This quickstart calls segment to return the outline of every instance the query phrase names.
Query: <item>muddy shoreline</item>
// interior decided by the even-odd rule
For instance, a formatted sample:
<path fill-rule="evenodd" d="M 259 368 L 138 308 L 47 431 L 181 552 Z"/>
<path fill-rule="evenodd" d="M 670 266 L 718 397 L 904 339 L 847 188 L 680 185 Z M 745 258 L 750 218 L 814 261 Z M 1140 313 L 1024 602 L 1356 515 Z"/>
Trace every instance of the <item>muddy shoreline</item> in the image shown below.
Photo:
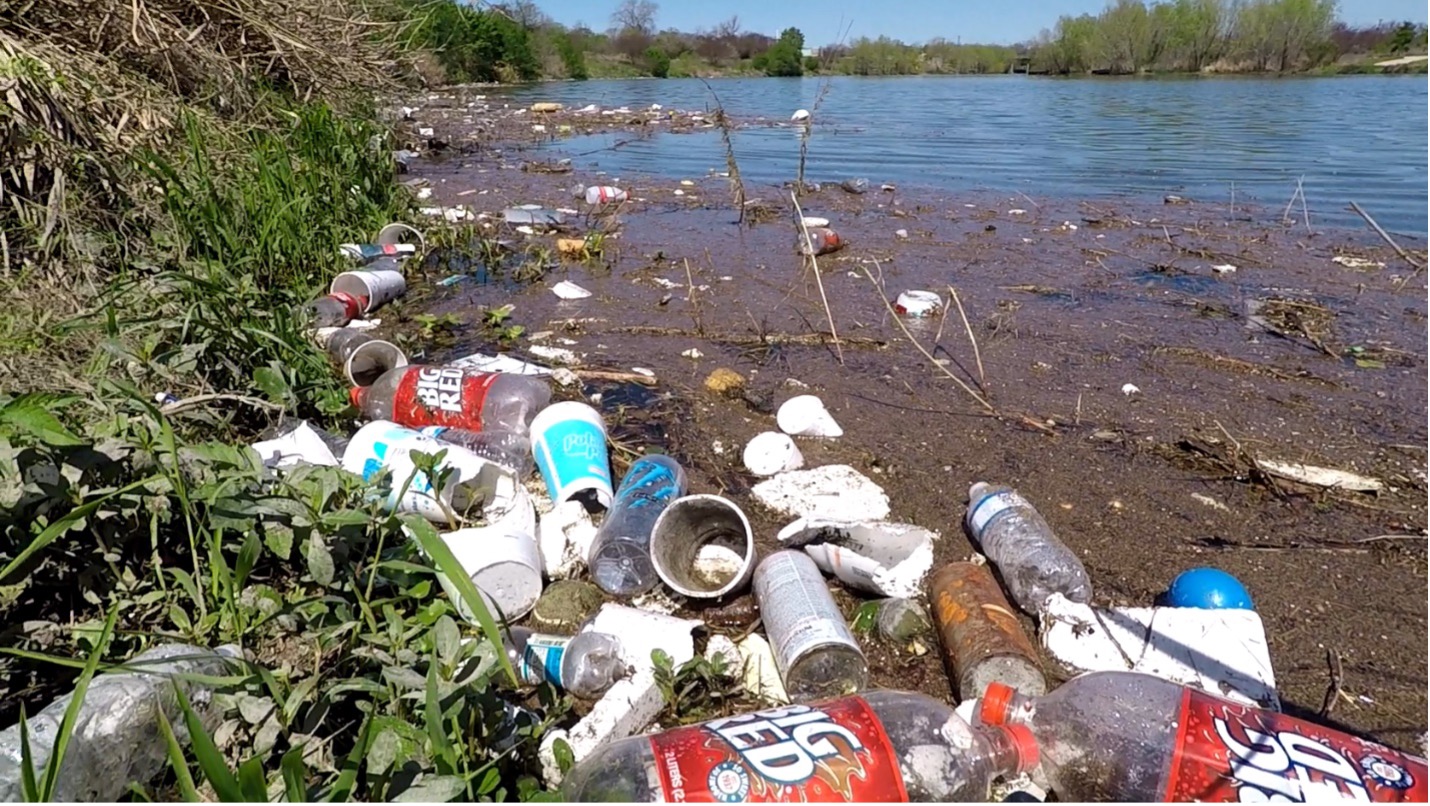
<path fill-rule="evenodd" d="M 1426 300 L 1424 280 L 1369 230 L 1315 230 L 1278 223 L 1280 211 L 1214 203 L 1161 204 L 1118 199 L 1075 200 L 899 188 L 853 195 L 831 185 L 799 199 L 805 214 L 829 217 L 850 245 L 818 262 L 840 344 L 833 345 L 818 286 L 796 254 L 788 189 L 748 187 L 772 212 L 765 223 L 737 226 L 726 177 L 606 177 L 578 170 L 557 173 L 561 133 L 695 129 L 711 122 L 669 110 L 539 115 L 467 96 L 422 101 L 415 116 L 448 146 L 415 159 L 406 177 L 432 189 L 424 205 L 462 206 L 496 216 L 443 239 L 457 244 L 480 232 L 550 249 L 549 270 L 532 282 L 485 275 L 439 285 L 459 263 L 428 263 L 427 278 L 385 327 L 412 331 L 418 315 L 454 317 L 455 341 L 420 358 L 434 361 L 495 347 L 479 324 L 483 310 L 512 303 L 510 322 L 526 329 L 511 351 L 529 358 L 533 343 L 570 348 L 585 367 L 653 370 L 656 386 L 589 384 L 627 449 L 654 444 L 687 464 L 692 492 L 720 492 L 744 506 L 766 551 L 783 523 L 753 501 L 739 454 L 750 437 L 773 426 L 772 405 L 800 392 L 820 395 L 846 431 L 842 439 L 799 443 L 809 465 L 849 463 L 885 487 L 896 519 L 939 531 L 934 567 L 974 552 L 961 527 L 968 486 L 979 479 L 1014 484 L 1033 502 L 1090 569 L 1099 603 L 1150 605 L 1178 572 L 1199 565 L 1220 566 L 1245 582 L 1264 621 L 1283 707 L 1421 754 L 1426 727 Z M 553 234 L 524 236 L 499 223 L 501 209 L 523 202 L 585 211 L 569 188 L 614 180 L 635 198 L 608 219 L 567 216 L 570 234 L 611 229 L 599 259 L 557 261 Z M 910 344 L 880 299 L 910 289 L 934 290 L 947 300 L 950 285 L 958 291 L 978 355 L 959 315 L 903 322 L 950 373 L 981 389 L 999 414 L 992 416 Z M 869 641 L 874 683 L 952 697 L 935 645 L 922 655 Z M 1257 471 L 1255 458 L 1339 468 L 1385 482 L 1379 494 L 1312 488 Z M 704 377 L 722 366 L 749 379 L 744 400 L 704 390 Z M 586 300 L 560 301 L 549 288 L 567 279 L 593 292 Z M 1328 699 L 1328 658 L 1340 657 L 1341 689 Z M 840 590 L 840 603 L 851 611 L 859 599 Z"/>

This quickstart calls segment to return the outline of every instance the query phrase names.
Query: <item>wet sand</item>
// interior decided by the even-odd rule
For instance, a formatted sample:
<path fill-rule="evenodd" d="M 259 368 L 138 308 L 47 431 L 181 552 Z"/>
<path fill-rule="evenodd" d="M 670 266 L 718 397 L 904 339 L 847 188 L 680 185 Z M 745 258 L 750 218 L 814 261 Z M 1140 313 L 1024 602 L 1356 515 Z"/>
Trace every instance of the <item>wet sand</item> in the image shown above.
<path fill-rule="evenodd" d="M 830 185 L 800 198 L 805 215 L 828 216 L 849 245 L 818 260 L 829 310 L 843 343 L 835 347 L 814 275 L 794 249 L 795 229 L 788 188 L 750 187 L 775 213 L 763 224 L 737 226 L 727 178 L 621 176 L 634 199 L 602 221 L 567 216 L 571 234 L 599 225 L 616 231 L 599 260 L 558 263 L 533 284 L 500 279 L 436 286 L 450 268 L 428 263 L 430 284 L 415 291 L 389 326 L 412 331 L 416 314 L 451 314 L 463 321 L 456 344 L 432 351 L 428 361 L 495 349 L 478 326 L 482 309 L 513 303 L 511 322 L 526 328 L 513 353 L 537 343 L 571 348 L 587 368 L 654 370 L 656 386 L 593 384 L 619 443 L 635 451 L 652 443 L 686 463 L 692 491 L 723 493 L 745 507 L 765 551 L 784 522 L 753 501 L 739 454 L 751 436 L 775 428 L 772 405 L 801 392 L 820 395 L 846 432 L 839 440 L 799 440 L 808 465 L 848 463 L 886 488 L 895 519 L 938 530 L 935 567 L 974 553 L 961 525 L 969 485 L 978 479 L 1012 484 L 1027 496 L 1087 565 L 1099 604 L 1150 605 L 1180 571 L 1209 564 L 1244 581 L 1265 624 L 1284 711 L 1318 719 L 1329 692 L 1328 657 L 1340 657 L 1340 687 L 1324 720 L 1421 754 L 1426 726 L 1426 282 L 1372 233 L 1280 224 L 1280 211 L 1216 203 L 1056 199 L 906 188 L 850 194 Z M 521 163 L 561 156 L 533 145 L 562 126 L 646 131 L 703 124 L 651 124 L 652 112 L 600 118 L 563 113 L 545 118 L 546 134 L 532 133 L 532 115 L 458 101 L 419 113 L 451 147 L 414 162 L 410 176 L 431 183 L 431 204 L 464 205 L 491 215 L 520 202 L 586 210 L 569 188 L 611 180 L 582 171 L 555 174 L 521 171 Z M 922 345 L 989 400 L 992 414 L 913 348 L 880 298 L 919 288 L 948 297 L 956 287 L 978 348 L 977 358 L 956 307 L 944 318 L 902 320 Z M 924 655 L 867 641 L 875 684 L 952 697 L 934 640 Z M 1337 468 L 1384 481 L 1378 494 L 1305 486 L 1256 471 L 1257 458 Z M 704 389 L 703 379 L 720 366 L 749 379 L 749 400 L 723 398 Z M 472 230 L 555 251 L 553 235 L 528 236 L 478 224 Z M 548 288 L 564 278 L 593 292 L 589 299 L 562 302 Z M 1337 255 L 1385 265 L 1353 268 L 1332 261 Z M 861 599 L 841 590 L 837 595 L 849 614 Z M 630 458 L 617 449 L 618 472 Z"/>

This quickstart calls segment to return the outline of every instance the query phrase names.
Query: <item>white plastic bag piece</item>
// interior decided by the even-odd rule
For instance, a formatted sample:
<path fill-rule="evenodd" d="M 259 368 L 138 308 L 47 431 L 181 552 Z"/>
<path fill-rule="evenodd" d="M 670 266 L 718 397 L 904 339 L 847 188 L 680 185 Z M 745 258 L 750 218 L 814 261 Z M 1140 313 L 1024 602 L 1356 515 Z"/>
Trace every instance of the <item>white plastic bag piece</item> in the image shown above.
<path fill-rule="evenodd" d="M 265 467 L 276 468 L 286 468 L 304 464 L 334 466 L 339 465 L 339 460 L 332 454 L 331 450 L 318 434 L 307 423 L 303 423 L 291 432 L 275 439 L 255 443 L 251 446 L 259 455 Z"/>
<path fill-rule="evenodd" d="M 588 298 L 592 296 L 591 292 L 572 282 L 564 280 L 551 287 L 553 292 L 560 300 L 574 300 Z"/>

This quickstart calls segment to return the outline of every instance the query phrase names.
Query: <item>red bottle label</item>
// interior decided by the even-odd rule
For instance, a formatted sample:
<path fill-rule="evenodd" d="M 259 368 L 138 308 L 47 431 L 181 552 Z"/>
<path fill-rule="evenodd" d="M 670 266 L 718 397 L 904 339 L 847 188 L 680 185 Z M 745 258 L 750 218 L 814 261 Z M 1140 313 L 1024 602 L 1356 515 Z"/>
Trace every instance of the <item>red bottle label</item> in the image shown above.
<path fill-rule="evenodd" d="M 850 697 L 818 705 L 792 705 L 671 730 L 650 738 L 666 802 L 904 802 L 908 799 L 896 756 L 876 714 L 861 697 Z"/>
<path fill-rule="evenodd" d="M 425 367 L 413 367 L 404 376 L 395 393 L 392 420 L 400 425 L 411 427 L 444 426 L 480 431 L 482 427 L 481 413 L 487 392 L 500 374 L 468 371 L 455 368 Z"/>
<path fill-rule="evenodd" d="M 1278 713 L 1224 700 L 1189 688 L 1183 698 L 1179 739 L 1164 800 L 1171 802 L 1238 802 L 1257 801 L 1322 802 L 1330 800 L 1355 800 L 1369 802 L 1426 802 L 1426 760 Z"/>

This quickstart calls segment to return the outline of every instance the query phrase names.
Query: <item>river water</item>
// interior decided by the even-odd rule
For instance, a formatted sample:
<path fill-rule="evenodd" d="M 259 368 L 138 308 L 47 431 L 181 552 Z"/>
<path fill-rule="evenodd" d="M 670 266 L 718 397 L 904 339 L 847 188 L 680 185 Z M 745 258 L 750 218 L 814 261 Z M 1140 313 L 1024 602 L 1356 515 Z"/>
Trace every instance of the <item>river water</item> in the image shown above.
<path fill-rule="evenodd" d="M 1313 226 L 1364 226 L 1346 204 L 1356 200 L 1390 231 L 1422 235 L 1427 231 L 1427 80 L 1422 76 L 1371 76 L 1308 78 L 1055 79 L 1023 76 L 940 77 L 715 79 L 707 87 L 696 79 L 634 80 L 547 83 L 502 90 L 521 103 L 550 100 L 577 105 L 714 109 L 712 89 L 731 116 L 786 121 L 796 108 L 813 108 L 822 93 L 809 153 L 807 179 L 825 181 L 863 176 L 874 182 L 959 190 L 1017 191 L 1037 196 L 1071 197 L 1184 195 L 1202 201 L 1254 201 L 1279 216 L 1302 176 Z M 725 169 L 724 151 L 717 129 L 633 139 L 627 132 L 558 139 L 551 148 L 608 173 L 687 177 Z M 777 184 L 795 176 L 798 150 L 796 132 L 784 127 L 754 126 L 739 129 L 733 143 L 745 180 Z"/>

